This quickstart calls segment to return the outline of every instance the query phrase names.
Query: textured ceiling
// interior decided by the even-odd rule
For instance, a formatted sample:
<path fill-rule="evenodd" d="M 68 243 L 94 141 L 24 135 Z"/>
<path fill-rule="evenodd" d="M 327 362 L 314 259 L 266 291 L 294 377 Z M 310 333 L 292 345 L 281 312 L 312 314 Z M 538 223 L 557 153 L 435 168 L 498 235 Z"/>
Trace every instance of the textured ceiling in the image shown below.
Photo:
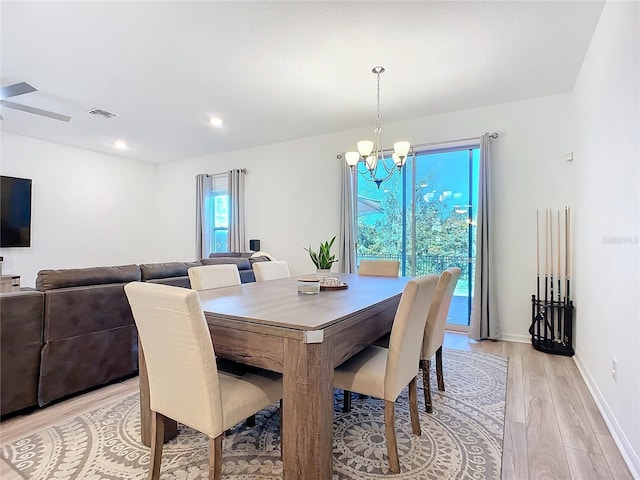
<path fill-rule="evenodd" d="M 602 1 L 347 2 L 297 2 L 145 1 L 23 2 L 1 1 L 0 85 L 5 86 L 26 80 L 40 91 L 13 97 L 11 101 L 72 116 L 71 122 L 66 123 L 2 107 L 2 131 L 156 163 L 373 125 L 375 121 L 375 78 L 370 69 L 377 64 L 387 68 L 380 81 L 383 123 L 571 91 L 603 6 Z M 86 113 L 96 107 L 119 114 L 109 121 Z M 208 124 L 209 115 L 220 115 L 226 123 L 218 130 Z M 115 140 L 124 139 L 132 148 L 121 153 L 112 147 Z"/>

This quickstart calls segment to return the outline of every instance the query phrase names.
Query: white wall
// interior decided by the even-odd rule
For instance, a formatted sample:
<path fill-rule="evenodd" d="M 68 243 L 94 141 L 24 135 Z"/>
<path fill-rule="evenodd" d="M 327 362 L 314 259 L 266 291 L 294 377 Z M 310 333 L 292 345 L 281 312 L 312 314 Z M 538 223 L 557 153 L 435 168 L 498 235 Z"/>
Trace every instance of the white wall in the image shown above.
<path fill-rule="evenodd" d="M 37 273 L 41 269 L 64 268 L 141 263 L 151 257 L 149 250 L 153 242 L 155 187 L 155 166 L 139 162 L 2 132 L 1 141 L 2 162 L 0 166 L 0 174 L 32 179 L 32 215 L 31 248 L 3 248 L 0 253 L 4 258 L 2 273 L 21 275 L 21 286 L 34 286 Z"/>
<path fill-rule="evenodd" d="M 492 222 L 498 262 L 498 310 L 505 339 L 529 341 L 530 295 L 535 291 L 535 209 L 572 207 L 574 215 L 574 285 L 576 289 L 576 360 L 637 478 L 640 447 L 640 337 L 638 297 L 638 190 L 639 126 L 638 111 L 638 2 L 611 2 L 607 3 L 573 93 L 542 98 L 383 125 L 386 143 L 401 138 L 417 143 L 473 137 L 487 131 L 499 131 L 500 138 L 492 142 L 494 209 Z M 263 249 L 289 262 L 293 275 L 314 269 L 303 248 L 339 233 L 340 161 L 335 154 L 353 149 L 357 139 L 370 135 L 374 123 L 364 128 L 154 166 L 3 133 L 1 173 L 34 179 L 33 246 L 27 249 L 3 249 L 3 272 L 21 274 L 24 285 L 33 285 L 38 269 L 195 259 L 195 174 L 223 172 L 231 168 L 247 168 L 247 238 L 261 238 Z M 618 359 L 618 382 L 612 381 L 609 370 L 612 356 Z M 574 151 L 576 160 L 567 163 L 565 153 Z M 610 238 L 619 238 L 624 243 L 609 243 Z"/>
<path fill-rule="evenodd" d="M 506 338 L 529 341 L 527 330 L 530 322 L 530 297 L 535 288 L 535 210 L 544 207 L 562 208 L 573 201 L 566 186 L 572 182 L 573 164 L 564 160 L 565 153 L 573 149 L 571 142 L 570 95 L 554 96 L 384 125 L 383 137 L 389 141 L 401 137 L 417 143 L 477 136 L 486 131 L 498 131 L 501 137 L 493 143 L 495 200 L 494 225 L 498 262 L 499 312 Z M 354 148 L 356 140 L 370 133 L 370 128 L 356 131 L 343 132 L 176 162 L 159 166 L 156 204 L 163 213 L 159 221 L 161 251 L 165 252 L 167 260 L 192 260 L 195 256 L 195 174 L 200 173 L 218 173 L 233 168 L 247 168 L 246 197 L 247 237 L 262 240 L 262 249 L 289 262 L 292 274 L 311 272 L 314 268 L 303 248 L 339 233 L 341 163 L 336 153 Z"/>
<path fill-rule="evenodd" d="M 576 240 L 576 301 L 577 309 L 576 332 L 576 360 L 618 442 L 635 472 L 635 478 L 640 478 L 640 334 L 639 282 L 640 262 L 639 250 L 640 132 L 640 46 L 640 4 L 636 2 L 607 2 L 575 85 L 574 94 L 577 141 L 575 167 L 577 179 Z M 610 374 L 612 357 L 618 361 L 617 382 Z"/>

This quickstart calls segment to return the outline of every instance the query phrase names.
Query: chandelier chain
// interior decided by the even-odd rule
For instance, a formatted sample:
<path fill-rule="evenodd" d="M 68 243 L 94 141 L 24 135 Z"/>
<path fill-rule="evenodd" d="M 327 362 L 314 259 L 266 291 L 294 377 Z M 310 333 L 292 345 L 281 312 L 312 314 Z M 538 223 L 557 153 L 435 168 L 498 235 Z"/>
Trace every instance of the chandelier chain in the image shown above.
<path fill-rule="evenodd" d="M 380 98 L 380 73 L 377 73 L 377 124 L 376 131 L 379 132 L 381 131 L 381 119 Z"/>

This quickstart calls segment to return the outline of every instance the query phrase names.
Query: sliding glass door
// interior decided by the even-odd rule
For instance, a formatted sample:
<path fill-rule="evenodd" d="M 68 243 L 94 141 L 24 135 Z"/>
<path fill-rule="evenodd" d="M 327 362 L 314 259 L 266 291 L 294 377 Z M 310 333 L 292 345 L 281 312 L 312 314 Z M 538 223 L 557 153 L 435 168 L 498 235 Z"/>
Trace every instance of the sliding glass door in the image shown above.
<path fill-rule="evenodd" d="M 408 276 L 437 273 L 454 266 L 460 267 L 462 272 L 455 291 L 448 318 L 449 326 L 468 327 L 473 289 L 473 269 L 475 257 L 475 234 L 479 156 L 478 144 L 461 147 L 417 149 L 407 161 L 401 173 L 382 183 L 380 187 L 358 175 L 357 185 L 358 199 L 358 222 L 357 249 L 358 259 L 398 259 L 401 264 L 401 273 Z M 364 173 L 366 168 L 359 162 L 358 169 Z"/>

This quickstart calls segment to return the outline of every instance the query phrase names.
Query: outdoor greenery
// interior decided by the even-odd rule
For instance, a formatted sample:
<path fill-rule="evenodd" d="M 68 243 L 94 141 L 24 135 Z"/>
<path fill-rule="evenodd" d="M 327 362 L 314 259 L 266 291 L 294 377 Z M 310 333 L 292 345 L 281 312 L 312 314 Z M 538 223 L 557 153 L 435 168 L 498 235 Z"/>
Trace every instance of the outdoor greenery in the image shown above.
<path fill-rule="evenodd" d="M 467 276 L 469 251 L 469 213 L 464 201 L 443 189 L 434 173 L 416 181 L 415 236 L 415 274 L 437 273 L 454 265 L 461 268 L 463 277 Z M 362 196 L 369 194 L 380 202 L 381 212 L 358 216 L 358 258 L 398 259 L 402 260 L 403 244 L 403 215 L 402 180 L 399 175 L 387 182 L 385 190 L 379 193 L 360 185 L 359 192 Z M 413 249 L 411 227 L 412 223 L 411 192 L 407 194 L 405 243 L 407 273 L 411 273 L 413 269 L 411 253 Z M 476 234 L 472 225 L 472 235 Z"/>
<path fill-rule="evenodd" d="M 418 181 L 418 185 L 434 185 L 434 188 L 417 188 L 416 217 L 416 252 L 427 255 L 459 256 L 468 252 L 468 217 L 467 210 L 456 203 L 455 199 L 438 194 L 439 190 L 433 178 Z M 384 213 L 358 217 L 358 251 L 361 256 L 397 254 L 402 251 L 402 206 L 401 191 L 390 188 L 380 201 Z M 406 226 L 409 231 L 411 224 L 411 208 L 407 208 Z M 407 251 L 412 249 L 410 231 L 407 234 Z"/>

